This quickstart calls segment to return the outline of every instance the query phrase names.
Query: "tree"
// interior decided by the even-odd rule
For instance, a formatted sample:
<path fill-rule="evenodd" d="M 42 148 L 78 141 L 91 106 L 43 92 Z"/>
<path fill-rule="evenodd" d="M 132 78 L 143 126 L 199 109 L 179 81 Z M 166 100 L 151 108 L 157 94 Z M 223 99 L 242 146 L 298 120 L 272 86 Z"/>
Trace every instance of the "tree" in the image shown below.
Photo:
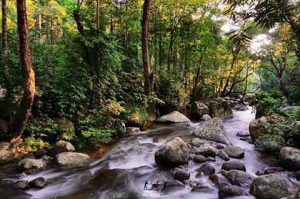
<path fill-rule="evenodd" d="M 20 103 L 19 109 L 17 111 L 15 115 L 10 128 L 12 140 L 13 142 L 17 140 L 21 137 L 30 116 L 35 94 L 35 75 L 32 64 L 30 50 L 29 42 L 28 23 L 26 7 L 26 0 L 17 0 L 17 23 L 18 27 L 19 47 L 19 59 L 21 66 L 24 79 L 24 85 L 23 83 L 24 90 L 23 97 Z"/>
<path fill-rule="evenodd" d="M 148 43 L 149 23 L 149 16 L 150 10 L 151 0 L 145 0 L 144 3 L 143 7 L 142 24 L 142 56 L 143 60 L 144 76 L 144 84 L 145 94 L 148 95 L 152 92 L 152 85 L 151 74 L 150 63 L 149 52 Z"/>
<path fill-rule="evenodd" d="M 290 26 L 294 34 L 296 39 L 296 43 L 297 47 L 296 52 L 299 62 L 300 60 L 300 20 L 298 15 L 299 11 L 299 2 L 295 1 L 283 0 L 255 0 L 257 1 L 249 0 L 225 0 L 225 2 L 231 5 L 227 13 L 231 13 L 234 17 L 236 15 L 235 8 L 241 5 L 250 7 L 245 12 L 239 13 L 245 19 L 254 18 L 255 22 L 259 25 L 266 28 L 271 28 L 275 27 L 276 23 L 281 23 L 287 22 Z"/>
<path fill-rule="evenodd" d="M 3 52 L 2 57 L 4 73 L 5 86 L 7 90 L 7 96 L 8 96 L 11 90 L 11 85 L 9 73 L 8 60 L 8 42 L 7 23 L 7 7 L 6 0 L 2 0 L 2 46 Z"/>

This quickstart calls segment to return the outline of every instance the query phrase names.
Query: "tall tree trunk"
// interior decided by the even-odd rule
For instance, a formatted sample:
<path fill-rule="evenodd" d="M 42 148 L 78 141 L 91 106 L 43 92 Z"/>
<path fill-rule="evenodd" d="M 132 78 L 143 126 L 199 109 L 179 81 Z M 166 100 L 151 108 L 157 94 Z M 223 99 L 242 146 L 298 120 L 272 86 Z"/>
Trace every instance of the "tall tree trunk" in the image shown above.
<path fill-rule="evenodd" d="M 7 9 L 6 0 L 2 0 L 2 46 L 3 52 L 2 57 L 4 73 L 5 86 L 7 90 L 7 97 L 9 97 L 9 94 L 11 90 L 11 85 L 9 73 L 8 60 L 8 42 L 7 23 Z"/>
<path fill-rule="evenodd" d="M 17 0 L 17 21 L 18 25 L 19 47 L 19 57 L 22 70 L 24 78 L 24 90 L 23 97 L 21 101 L 20 106 L 15 115 L 10 129 L 12 137 L 12 141 L 18 140 L 22 135 L 28 121 L 28 119 L 31 113 L 31 110 L 34 99 L 35 91 L 35 75 L 32 64 L 31 59 L 29 43 L 28 24 L 26 9 L 26 0 Z"/>
<path fill-rule="evenodd" d="M 96 29 L 99 30 L 99 14 L 100 0 L 96 0 L 96 12 L 95 10 L 96 14 L 95 12 L 96 16 L 96 21 L 95 19 L 96 23 Z"/>
<path fill-rule="evenodd" d="M 143 10 L 142 23 L 142 56 L 143 60 L 144 76 L 145 80 L 144 84 L 145 94 L 148 95 L 152 92 L 151 72 L 150 67 L 149 53 L 148 42 L 149 22 L 149 17 L 151 0 L 144 0 Z"/>

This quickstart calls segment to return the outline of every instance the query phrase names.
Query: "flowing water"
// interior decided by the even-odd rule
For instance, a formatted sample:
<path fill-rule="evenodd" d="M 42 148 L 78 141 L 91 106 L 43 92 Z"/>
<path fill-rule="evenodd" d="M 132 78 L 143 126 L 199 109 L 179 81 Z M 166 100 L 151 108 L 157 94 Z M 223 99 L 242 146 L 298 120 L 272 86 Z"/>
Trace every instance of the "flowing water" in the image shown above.
<path fill-rule="evenodd" d="M 201 198 L 205 199 L 214 198 L 218 198 L 218 190 L 210 180 L 205 176 L 196 178 L 197 171 L 199 165 L 191 161 L 184 167 L 191 172 L 191 179 L 211 188 L 208 193 L 192 192 L 190 186 L 174 191 L 169 192 L 153 191 L 144 190 L 145 181 L 154 182 L 165 182 L 173 179 L 173 170 L 159 168 L 155 163 L 154 154 L 165 142 L 174 137 L 178 136 L 187 139 L 191 137 L 194 129 L 202 125 L 202 123 L 192 123 L 190 124 L 180 124 L 164 126 L 159 126 L 135 136 L 123 138 L 108 149 L 106 153 L 99 159 L 95 158 L 94 162 L 87 168 L 64 170 L 55 169 L 44 171 L 34 175 L 20 175 L 19 178 L 26 180 L 31 180 L 37 177 L 45 177 L 48 181 L 48 185 L 42 190 L 33 189 L 26 191 L 34 198 L 42 199 L 51 198 L 74 199 L 103 199 L 126 198 L 130 199 L 139 198 L 182 198 L 197 199 Z M 254 119 L 254 115 L 250 109 L 246 111 L 234 111 L 234 118 L 223 121 L 230 142 L 235 146 L 239 146 L 245 150 L 245 158 L 241 160 L 246 166 L 248 172 L 254 175 L 256 171 L 261 170 L 267 167 L 274 166 L 272 162 L 268 161 L 254 150 L 254 146 L 245 141 L 241 141 L 236 135 L 238 131 L 247 132 L 250 121 Z M 224 161 L 217 157 L 213 164 L 218 173 L 221 166 Z M 252 198 L 250 195 L 243 198 Z"/>

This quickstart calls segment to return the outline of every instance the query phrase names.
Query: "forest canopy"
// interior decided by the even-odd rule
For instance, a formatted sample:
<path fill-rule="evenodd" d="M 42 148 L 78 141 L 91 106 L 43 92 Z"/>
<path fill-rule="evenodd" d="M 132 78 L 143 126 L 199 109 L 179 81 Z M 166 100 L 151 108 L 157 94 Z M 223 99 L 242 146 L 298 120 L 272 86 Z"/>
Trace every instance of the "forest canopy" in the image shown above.
<path fill-rule="evenodd" d="M 240 94 L 264 92 L 277 92 L 288 103 L 299 103 L 300 95 L 299 71 L 300 51 L 300 34 L 299 1 L 229 1 L 183 0 L 115 0 L 27 0 L 28 35 L 32 65 L 35 73 L 35 90 L 29 122 L 24 132 L 27 142 L 36 147 L 62 138 L 72 140 L 82 147 L 89 143 L 108 140 L 123 131 L 121 123 L 129 118 L 135 122 L 142 123 L 153 116 L 165 114 L 175 110 L 185 111 L 187 104 L 199 100 L 203 100 Z M 1 120 L 12 122 L 24 94 L 24 76 L 20 66 L 18 35 L 18 19 L 16 1 L 7 0 L 4 8 L 2 0 L 1 31 L 2 47 L 0 85 L 7 90 L 5 99 L 0 104 Z M 8 132 L 0 135 L 6 138 L 11 137 Z"/>

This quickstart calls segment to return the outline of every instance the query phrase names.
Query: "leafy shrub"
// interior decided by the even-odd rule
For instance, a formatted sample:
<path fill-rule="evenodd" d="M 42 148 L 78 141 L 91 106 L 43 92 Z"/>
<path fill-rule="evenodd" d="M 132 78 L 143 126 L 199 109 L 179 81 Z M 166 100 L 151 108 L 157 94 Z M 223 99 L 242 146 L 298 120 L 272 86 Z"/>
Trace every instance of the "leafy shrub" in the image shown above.
<path fill-rule="evenodd" d="M 262 116 L 265 116 L 270 115 L 273 113 L 277 113 L 281 114 L 282 112 L 281 108 L 284 102 L 283 98 L 282 97 L 278 91 L 273 91 L 268 93 L 266 92 L 262 92 L 256 93 L 256 97 L 258 102 L 259 103 L 255 104 L 256 113 L 256 117 L 258 118 Z"/>
<path fill-rule="evenodd" d="M 35 151 L 43 149 L 49 145 L 48 143 L 43 141 L 44 140 L 38 139 L 37 139 L 34 137 L 30 136 L 30 137 L 25 138 L 24 142 L 26 146 L 30 147 L 33 151 Z"/>
<path fill-rule="evenodd" d="M 299 121 L 300 119 L 300 106 L 296 107 L 289 115 L 290 119 L 292 120 Z"/>

